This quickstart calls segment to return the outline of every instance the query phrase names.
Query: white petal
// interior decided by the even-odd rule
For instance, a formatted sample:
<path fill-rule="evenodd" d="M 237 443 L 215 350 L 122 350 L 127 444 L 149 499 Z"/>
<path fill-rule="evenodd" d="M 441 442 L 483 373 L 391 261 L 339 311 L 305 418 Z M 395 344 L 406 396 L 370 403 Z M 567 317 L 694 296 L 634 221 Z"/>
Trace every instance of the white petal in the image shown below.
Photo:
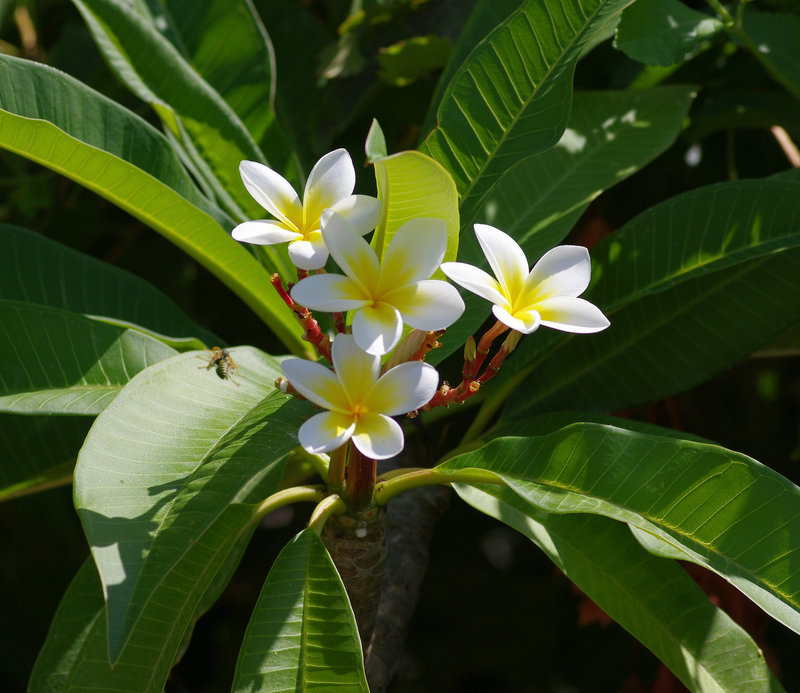
<path fill-rule="evenodd" d="M 306 451 L 312 454 L 332 451 L 345 443 L 355 431 L 356 425 L 351 416 L 332 412 L 323 412 L 313 416 L 301 425 L 298 434 L 300 443 Z"/>
<path fill-rule="evenodd" d="M 265 165 L 250 161 L 241 161 L 239 169 L 244 185 L 253 198 L 263 207 L 277 218 L 289 226 L 300 230 L 302 223 L 302 206 L 295 190 L 283 177 Z"/>
<path fill-rule="evenodd" d="M 380 355 L 387 353 L 395 347 L 401 337 L 403 323 L 399 311 L 394 307 L 384 303 L 363 307 L 356 311 L 352 325 L 352 334 L 358 346 L 369 354 Z"/>
<path fill-rule="evenodd" d="M 435 368 L 428 364 L 419 362 L 408 362 L 399 365 L 386 372 L 373 387 L 364 402 L 367 409 L 392 416 L 408 413 L 423 406 L 433 397 L 438 387 L 439 375 Z"/>
<path fill-rule="evenodd" d="M 323 226 L 332 212 L 339 214 L 348 220 L 356 232 L 362 236 L 373 230 L 380 221 L 383 207 L 381 201 L 373 197 L 362 195 L 352 195 L 336 203 L 331 208 L 324 211 L 321 217 Z"/>
<path fill-rule="evenodd" d="M 577 297 L 588 287 L 591 274 L 591 265 L 588 251 L 585 247 L 565 245 L 555 247 L 543 255 L 533 268 L 525 283 L 524 294 L 519 300 L 519 305 L 531 305 L 545 299 L 562 296 L 569 297 Z"/>
<path fill-rule="evenodd" d="M 373 296 L 379 273 L 379 265 L 377 257 L 366 241 L 354 231 L 349 222 L 339 215 L 333 213 L 326 223 L 322 232 L 323 237 L 330 252 L 340 269 L 349 277 L 361 286 L 365 294 Z"/>
<path fill-rule="evenodd" d="M 441 280 L 425 280 L 397 290 L 384 296 L 384 300 L 397 308 L 400 312 L 405 323 L 415 328 L 428 331 L 446 328 L 456 321 L 464 311 L 465 307 L 464 303 L 455 287 Z"/>
<path fill-rule="evenodd" d="M 504 307 L 495 305 L 492 310 L 496 318 L 505 325 L 524 334 L 529 334 L 535 331 L 539 326 L 541 321 L 539 314 L 536 310 L 519 311 L 512 315 Z"/>
<path fill-rule="evenodd" d="M 270 220 L 256 220 L 244 222 L 238 225 L 233 229 L 231 235 L 237 241 L 261 245 L 269 245 L 282 243 L 302 238 L 300 234 L 294 231 L 287 229 L 283 223 Z"/>
<path fill-rule="evenodd" d="M 355 309 L 371 304 L 371 299 L 365 299 L 362 289 L 348 277 L 335 274 L 317 274 L 303 279 L 295 285 L 291 291 L 291 297 L 298 303 L 313 310 L 317 310 L 329 312 L 337 312 Z"/>
<path fill-rule="evenodd" d="M 482 224 L 474 224 L 474 230 L 480 245 L 498 281 L 512 301 L 517 294 L 522 288 L 523 284 L 529 273 L 529 267 L 524 253 L 518 244 L 507 234 L 491 226 Z"/>
<path fill-rule="evenodd" d="M 361 453 L 370 459 L 387 459 L 400 453 L 404 445 L 404 439 L 401 427 L 396 421 L 380 414 L 369 413 L 359 417 L 352 438 L 354 444 Z"/>
<path fill-rule="evenodd" d="M 317 231 L 317 234 L 311 234 L 311 238 L 307 240 L 302 238 L 294 241 L 289 244 L 288 249 L 289 258 L 296 267 L 306 270 L 312 270 L 321 269 L 326 264 L 328 257 L 328 250 L 322 236 Z"/>
<path fill-rule="evenodd" d="M 303 204 L 304 225 L 308 229 L 313 228 L 319 228 L 319 219 L 324 209 L 331 207 L 341 200 L 350 196 L 355 186 L 355 170 L 349 154 L 345 149 L 338 149 L 323 156 L 312 169 L 307 180 L 304 193 Z"/>
<path fill-rule="evenodd" d="M 561 297 L 541 301 L 536 307 L 542 318 L 541 323 L 546 326 L 568 332 L 585 334 L 597 332 L 607 328 L 611 323 L 598 307 L 583 299 L 568 297 Z"/>
<path fill-rule="evenodd" d="M 431 276 L 443 259 L 447 243 L 447 230 L 446 223 L 440 219 L 420 217 L 407 222 L 400 227 L 393 237 L 383 259 L 378 290 L 379 294 L 425 279 Z"/>
<path fill-rule="evenodd" d="M 459 285 L 496 305 L 511 306 L 503 295 L 500 286 L 496 280 L 487 273 L 479 268 L 465 263 L 455 262 L 444 262 L 440 268 L 446 276 Z"/>
<path fill-rule="evenodd" d="M 349 398 L 350 404 L 357 405 L 363 401 L 378 379 L 381 366 L 380 356 L 368 354 L 358 347 L 352 335 L 340 334 L 333 340 L 332 353 L 333 365 L 338 379 Z"/>
<path fill-rule="evenodd" d="M 313 403 L 320 407 L 345 413 L 350 412 L 350 405 L 345 392 L 335 374 L 322 364 L 303 359 L 286 359 L 281 365 L 284 375 L 288 378 L 290 383 L 300 394 Z"/>

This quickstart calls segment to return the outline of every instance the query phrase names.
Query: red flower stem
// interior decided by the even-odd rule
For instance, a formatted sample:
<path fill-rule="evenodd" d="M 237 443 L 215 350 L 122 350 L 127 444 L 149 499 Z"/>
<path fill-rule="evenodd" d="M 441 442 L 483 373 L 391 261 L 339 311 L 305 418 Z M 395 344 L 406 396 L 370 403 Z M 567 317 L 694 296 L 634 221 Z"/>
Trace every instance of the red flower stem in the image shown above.
<path fill-rule="evenodd" d="M 331 352 L 331 343 L 329 337 L 321 331 L 318 323 L 307 308 L 296 303 L 283 286 L 280 276 L 275 272 L 269 279 L 281 298 L 295 314 L 304 331 L 303 339 L 312 344 L 318 353 L 332 363 Z M 298 270 L 298 274 L 304 270 Z"/>
<path fill-rule="evenodd" d="M 509 329 L 508 327 L 498 320 L 481 338 L 478 344 L 477 348 L 471 376 L 472 377 L 479 372 L 481 367 L 491 348 L 492 344 L 497 337 L 504 332 Z"/>
<path fill-rule="evenodd" d="M 441 329 L 442 330 L 428 331 L 422 343 L 413 355 L 407 360 L 412 361 L 424 361 L 427 353 L 441 346 L 441 343 L 437 339 L 444 334 L 445 330 Z"/>
<path fill-rule="evenodd" d="M 501 348 L 492 359 L 483 374 L 477 379 L 476 383 L 483 385 L 496 375 L 505 359 L 516 347 L 523 333 L 512 331 L 505 340 Z"/>

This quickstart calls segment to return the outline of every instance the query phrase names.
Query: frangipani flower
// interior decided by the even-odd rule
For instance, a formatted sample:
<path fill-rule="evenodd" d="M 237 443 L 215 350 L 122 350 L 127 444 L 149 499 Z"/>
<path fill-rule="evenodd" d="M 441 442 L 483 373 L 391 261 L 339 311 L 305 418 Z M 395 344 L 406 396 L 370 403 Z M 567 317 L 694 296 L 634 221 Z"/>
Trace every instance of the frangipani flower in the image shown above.
<path fill-rule="evenodd" d="M 606 328 L 611 324 L 598 308 L 586 300 L 577 298 L 589 285 L 591 271 L 589 253 L 583 246 L 559 246 L 545 253 L 529 273 L 525 254 L 517 243 L 505 233 L 489 225 L 476 224 L 473 229 L 496 278 L 476 267 L 464 263 L 454 262 L 442 263 L 441 270 L 452 280 L 466 289 L 493 303 L 493 312 L 496 318 L 507 326 L 522 333 L 532 333 L 541 325 L 572 333 L 594 333 Z"/>
<path fill-rule="evenodd" d="M 346 150 L 338 149 L 323 156 L 314 166 L 307 180 L 302 203 L 292 185 L 275 171 L 260 163 L 243 160 L 240 165 L 240 173 L 245 186 L 252 197 L 277 220 L 260 220 L 244 222 L 233 229 L 232 236 L 238 241 L 263 245 L 268 245 L 289 242 L 289 257 L 296 266 L 305 270 L 319 269 L 325 265 L 329 254 L 320 232 L 331 210 L 347 218 L 357 231 L 363 235 L 375 227 L 380 219 L 381 205 L 377 199 L 368 196 L 352 194 L 355 184 L 355 171 L 350 157 Z"/>
<path fill-rule="evenodd" d="M 400 425 L 390 417 L 407 413 L 421 407 L 433 397 L 438 385 L 438 373 L 431 365 L 419 362 L 404 363 L 391 369 L 379 377 L 381 365 L 379 356 L 371 356 L 360 349 L 351 335 L 340 334 L 333 340 L 332 353 L 333 371 L 318 363 L 301 359 L 289 359 L 282 363 L 283 372 L 296 391 L 318 406 L 328 410 L 313 416 L 299 428 L 299 443 L 310 453 L 328 452 L 339 447 L 352 438 L 353 443 L 362 454 L 373 459 L 385 459 L 399 454 L 403 450 L 404 438 Z"/>
<path fill-rule="evenodd" d="M 334 274 L 318 274 L 301 280 L 291 291 L 292 300 L 311 309 L 332 312 L 355 311 L 352 323 L 352 334 L 359 347 L 371 355 L 380 355 L 390 352 L 400 339 L 404 322 L 414 328 L 429 331 L 445 328 L 457 320 L 464 310 L 464 304 L 456 289 L 445 281 L 428 279 L 440 264 L 446 249 L 447 239 L 446 222 L 432 218 L 417 218 L 403 224 L 395 234 L 381 264 L 372 248 L 352 228 L 348 221 L 334 213 L 324 226 L 322 233 L 327 247 L 345 276 Z"/>

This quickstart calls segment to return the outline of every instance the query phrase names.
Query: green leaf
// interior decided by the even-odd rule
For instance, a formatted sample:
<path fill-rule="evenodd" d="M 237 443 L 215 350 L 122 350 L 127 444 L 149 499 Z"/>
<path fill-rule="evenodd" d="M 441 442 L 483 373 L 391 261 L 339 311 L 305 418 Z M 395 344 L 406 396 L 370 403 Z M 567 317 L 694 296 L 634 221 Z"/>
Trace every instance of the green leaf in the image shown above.
<path fill-rule="evenodd" d="M 713 185 L 683 194 L 649 209 L 598 245 L 593 254 L 593 285 L 584 297 L 599 306 L 611 320 L 611 327 L 599 334 L 584 336 L 539 331 L 521 343 L 498 377 L 507 380 L 506 388 L 495 392 L 496 402 L 508 396 L 512 382 L 522 385 L 526 397 L 510 400 L 509 408 L 516 413 L 573 406 L 607 412 L 677 392 L 746 357 L 800 319 L 800 286 L 796 280 L 800 258 L 800 214 L 796 202 L 800 187 L 796 182 L 776 178 Z"/>
<path fill-rule="evenodd" d="M 428 156 L 416 151 L 407 151 L 374 160 L 378 194 L 383 204 L 382 217 L 370 243 L 381 260 L 398 228 L 408 221 L 418 217 L 432 217 L 443 219 L 447 225 L 447 249 L 443 261 L 455 260 L 458 249 L 459 227 L 458 198 L 453 179 L 440 164 Z"/>
<path fill-rule="evenodd" d="M 79 450 L 93 421 L 93 417 L 71 416 L 67 417 L 0 414 L 0 501 L 6 500 L 68 484 L 72 482 L 74 464 Z"/>
<path fill-rule="evenodd" d="M 569 114 L 574 67 L 583 49 L 604 26 L 633 0 L 574 0 L 566 4 L 560 0 L 527 0 L 479 43 L 461 65 L 449 84 L 436 113 L 437 125 L 419 148 L 442 163 L 454 176 L 460 197 L 462 224 L 470 223 L 492 189 L 507 170 L 522 160 L 555 144 L 563 134 Z"/>
<path fill-rule="evenodd" d="M 594 515 L 552 515 L 526 503 L 510 489 L 486 486 L 479 488 L 457 485 L 456 490 L 465 501 L 480 511 L 505 523 L 529 538 L 590 598 L 610 616 L 650 649 L 691 691 L 734 691 L 784 691 L 770 670 L 761 651 L 751 637 L 723 611 L 712 604 L 697 583 L 676 563 L 651 556 L 638 546 L 625 525 Z"/>
<path fill-rule="evenodd" d="M 274 53 L 270 39 L 257 14 L 248 0 L 228 0 L 223 3 L 212 0 L 147 0 L 149 20 L 171 43 L 200 76 L 226 101 L 256 142 L 260 142 L 275 120 L 273 109 L 275 74 Z"/>
<path fill-rule="evenodd" d="M 163 580 L 145 606 L 142 616 L 115 666 L 109 664 L 106 613 L 102 587 L 93 561 L 88 558 L 71 583 L 60 604 L 32 673 L 29 690 L 81 693 L 88 690 L 110 690 L 128 693 L 162 693 L 170 670 L 186 645 L 192 626 L 216 599 L 236 568 L 254 528 L 252 507 L 237 504 L 226 509 L 215 526 L 201 536 L 195 544 L 186 548 L 186 553 L 174 569 L 162 576 Z"/>
<path fill-rule="evenodd" d="M 16 61 L 0 56 L 0 105 L 4 110 L 0 110 L 0 146 L 46 166 L 99 194 L 159 232 L 204 266 L 228 286 L 297 354 L 306 353 L 306 347 L 300 338 L 301 330 L 269 283 L 269 275 L 252 256 L 230 237 L 209 214 L 178 189 L 126 160 L 127 156 L 142 144 L 140 121 L 103 97 L 55 70 Z M 24 77 L 26 69 L 31 78 L 29 95 L 23 99 L 20 95 L 26 82 L 16 82 L 17 77 Z M 77 95 L 81 109 L 79 118 L 74 115 L 72 102 Z M 153 155 L 168 145 L 161 141 L 148 150 Z M 166 170 L 172 170 L 172 164 L 164 164 Z M 10 101 L 9 93 L 15 95 L 15 101 Z"/>
<path fill-rule="evenodd" d="M 5 249 L 0 258 L 0 297 L 44 305 L 103 318 L 111 318 L 130 323 L 134 329 L 143 327 L 161 335 L 171 335 L 178 340 L 198 336 L 203 341 L 194 340 L 193 349 L 220 343 L 219 338 L 199 326 L 184 314 L 182 310 L 167 297 L 149 283 L 126 271 L 78 252 L 36 233 L 14 226 L 0 223 L 0 241 Z"/>
<path fill-rule="evenodd" d="M 75 313 L 34 304 L 0 299 L 0 350 L 12 357 L 0 360 L 0 411 L 29 414 L 59 414 L 92 415 L 102 411 L 134 375 L 151 365 L 175 354 L 173 349 L 159 341 L 138 331 L 112 326 Z"/>
<path fill-rule="evenodd" d="M 362 657 L 361 645 L 355 620 L 345 588 L 331 559 L 322 542 L 312 529 L 306 529 L 298 534 L 282 551 L 271 568 L 248 626 L 239 656 L 233 687 L 234 692 L 285 693 L 340 690 L 368 692 Z"/>
<path fill-rule="evenodd" d="M 678 0 L 639 0 L 623 12 L 613 45 L 631 58 L 648 65 L 669 66 L 691 59 L 701 48 L 704 43 L 724 28 L 724 23 L 708 15 L 691 9 Z"/>
<path fill-rule="evenodd" d="M 238 117 L 222 98 L 192 67 L 166 38 L 132 7 L 117 0 L 72 0 L 86 22 L 106 60 L 122 81 L 140 98 L 152 106 L 168 131 L 184 146 L 198 168 L 209 183 L 220 182 L 213 187 L 220 197 L 220 201 L 238 216 L 261 217 L 264 212 L 245 190 L 238 173 L 238 163 L 245 159 L 266 163 L 264 156 Z"/>
<path fill-rule="evenodd" d="M 783 14 L 763 12 L 748 6 L 744 12 L 741 29 L 736 33 L 764 66 L 776 81 L 783 85 L 792 94 L 800 100 L 800 55 L 797 48 L 800 43 L 800 17 L 795 14 Z"/>
<path fill-rule="evenodd" d="M 219 378 L 213 370 L 207 370 L 191 352 L 156 364 L 133 379 L 111 406 L 98 417 L 80 453 L 75 475 L 75 502 L 94 555 L 106 593 L 111 659 L 116 661 L 138 627 L 149 604 L 164 585 L 164 574 L 177 570 L 188 549 L 204 536 L 239 530 L 238 520 L 227 525 L 221 520 L 229 509 L 260 501 L 278 488 L 287 452 L 297 446 L 296 431 L 308 413 L 308 408 L 275 390 L 273 383 L 280 370 L 275 360 L 248 346 L 229 350 L 238 367 L 237 383 Z"/>
<path fill-rule="evenodd" d="M 435 469 L 443 472 L 474 468 L 495 472 L 521 497 L 543 511 L 554 513 L 593 513 L 616 519 L 648 532 L 676 547 L 690 560 L 721 575 L 772 616 L 796 632 L 800 632 L 800 576 L 795 569 L 800 556 L 800 489 L 782 476 L 746 456 L 712 445 L 645 434 L 598 424 L 574 424 L 547 435 L 525 438 L 499 438 L 476 450 L 448 460 Z"/>
<path fill-rule="evenodd" d="M 510 14 L 520 6 L 522 0 L 477 0 L 461 32 L 439 80 L 433 97 L 430 102 L 422 132 L 428 132 L 436 126 L 436 112 L 441 102 L 442 97 L 455 74 L 472 51 L 487 35 L 488 28 L 497 26 L 508 18 Z"/>
<path fill-rule="evenodd" d="M 64 73 L 36 62 L 23 60 L 0 54 L 0 108 L 18 116 L 48 121 L 73 138 L 93 148 L 125 160 L 130 166 L 148 174 L 173 190 L 193 205 L 213 216 L 220 223 L 227 226 L 233 225 L 228 217 L 201 195 L 165 137 L 142 118 Z M 7 135 L 0 144 L 20 154 L 33 147 L 33 143 L 22 143 Z M 36 130 L 20 133 L 30 136 L 38 134 Z M 82 168 L 78 163 L 69 168 L 76 169 Z"/>

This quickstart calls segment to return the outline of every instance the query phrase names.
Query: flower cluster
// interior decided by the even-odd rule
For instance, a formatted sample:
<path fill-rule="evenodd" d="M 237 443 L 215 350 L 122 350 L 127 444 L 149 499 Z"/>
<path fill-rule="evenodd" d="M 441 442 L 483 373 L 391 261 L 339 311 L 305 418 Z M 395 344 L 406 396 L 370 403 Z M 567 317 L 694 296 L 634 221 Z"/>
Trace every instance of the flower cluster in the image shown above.
<path fill-rule="evenodd" d="M 541 325 L 569 332 L 590 333 L 605 329 L 610 323 L 596 306 L 578 297 L 588 286 L 591 272 L 588 250 L 579 246 L 561 246 L 547 252 L 530 271 L 523 250 L 510 236 L 491 226 L 476 224 L 474 230 L 494 276 L 470 264 L 443 261 L 447 244 L 446 222 L 435 218 L 413 218 L 398 229 L 381 259 L 363 237 L 378 225 L 383 210 L 379 199 L 353 194 L 356 173 L 348 153 L 341 148 L 322 157 L 310 172 L 302 201 L 286 179 L 262 164 L 246 161 L 239 168 L 249 194 L 275 218 L 240 223 L 231 233 L 236 240 L 259 244 L 289 243 L 288 251 L 301 279 L 287 291 L 275 274 L 273 284 L 304 325 L 306 337 L 333 366 L 301 359 L 287 359 L 282 365 L 290 390 L 324 410 L 308 419 L 299 430 L 300 444 L 310 453 L 330 452 L 350 441 L 363 456 L 372 459 L 385 459 L 399 454 L 405 445 L 401 427 L 392 417 L 467 399 L 492 377 L 523 334 L 530 334 Z M 423 360 L 427 352 L 438 345 L 437 338 L 463 314 L 465 304 L 453 284 L 430 278 L 439 267 L 451 281 L 491 302 L 497 322 L 477 343 L 471 338 L 467 341 L 462 383 L 456 389 L 440 383 L 437 371 Z M 332 312 L 337 333 L 333 338 L 321 332 L 310 311 Z M 496 337 L 509 329 L 513 330 L 483 373 L 478 375 Z M 331 256 L 343 274 L 326 273 L 323 268 Z M 351 314 L 350 327 L 344 317 L 345 311 Z M 403 340 L 404 324 L 411 329 Z"/>

